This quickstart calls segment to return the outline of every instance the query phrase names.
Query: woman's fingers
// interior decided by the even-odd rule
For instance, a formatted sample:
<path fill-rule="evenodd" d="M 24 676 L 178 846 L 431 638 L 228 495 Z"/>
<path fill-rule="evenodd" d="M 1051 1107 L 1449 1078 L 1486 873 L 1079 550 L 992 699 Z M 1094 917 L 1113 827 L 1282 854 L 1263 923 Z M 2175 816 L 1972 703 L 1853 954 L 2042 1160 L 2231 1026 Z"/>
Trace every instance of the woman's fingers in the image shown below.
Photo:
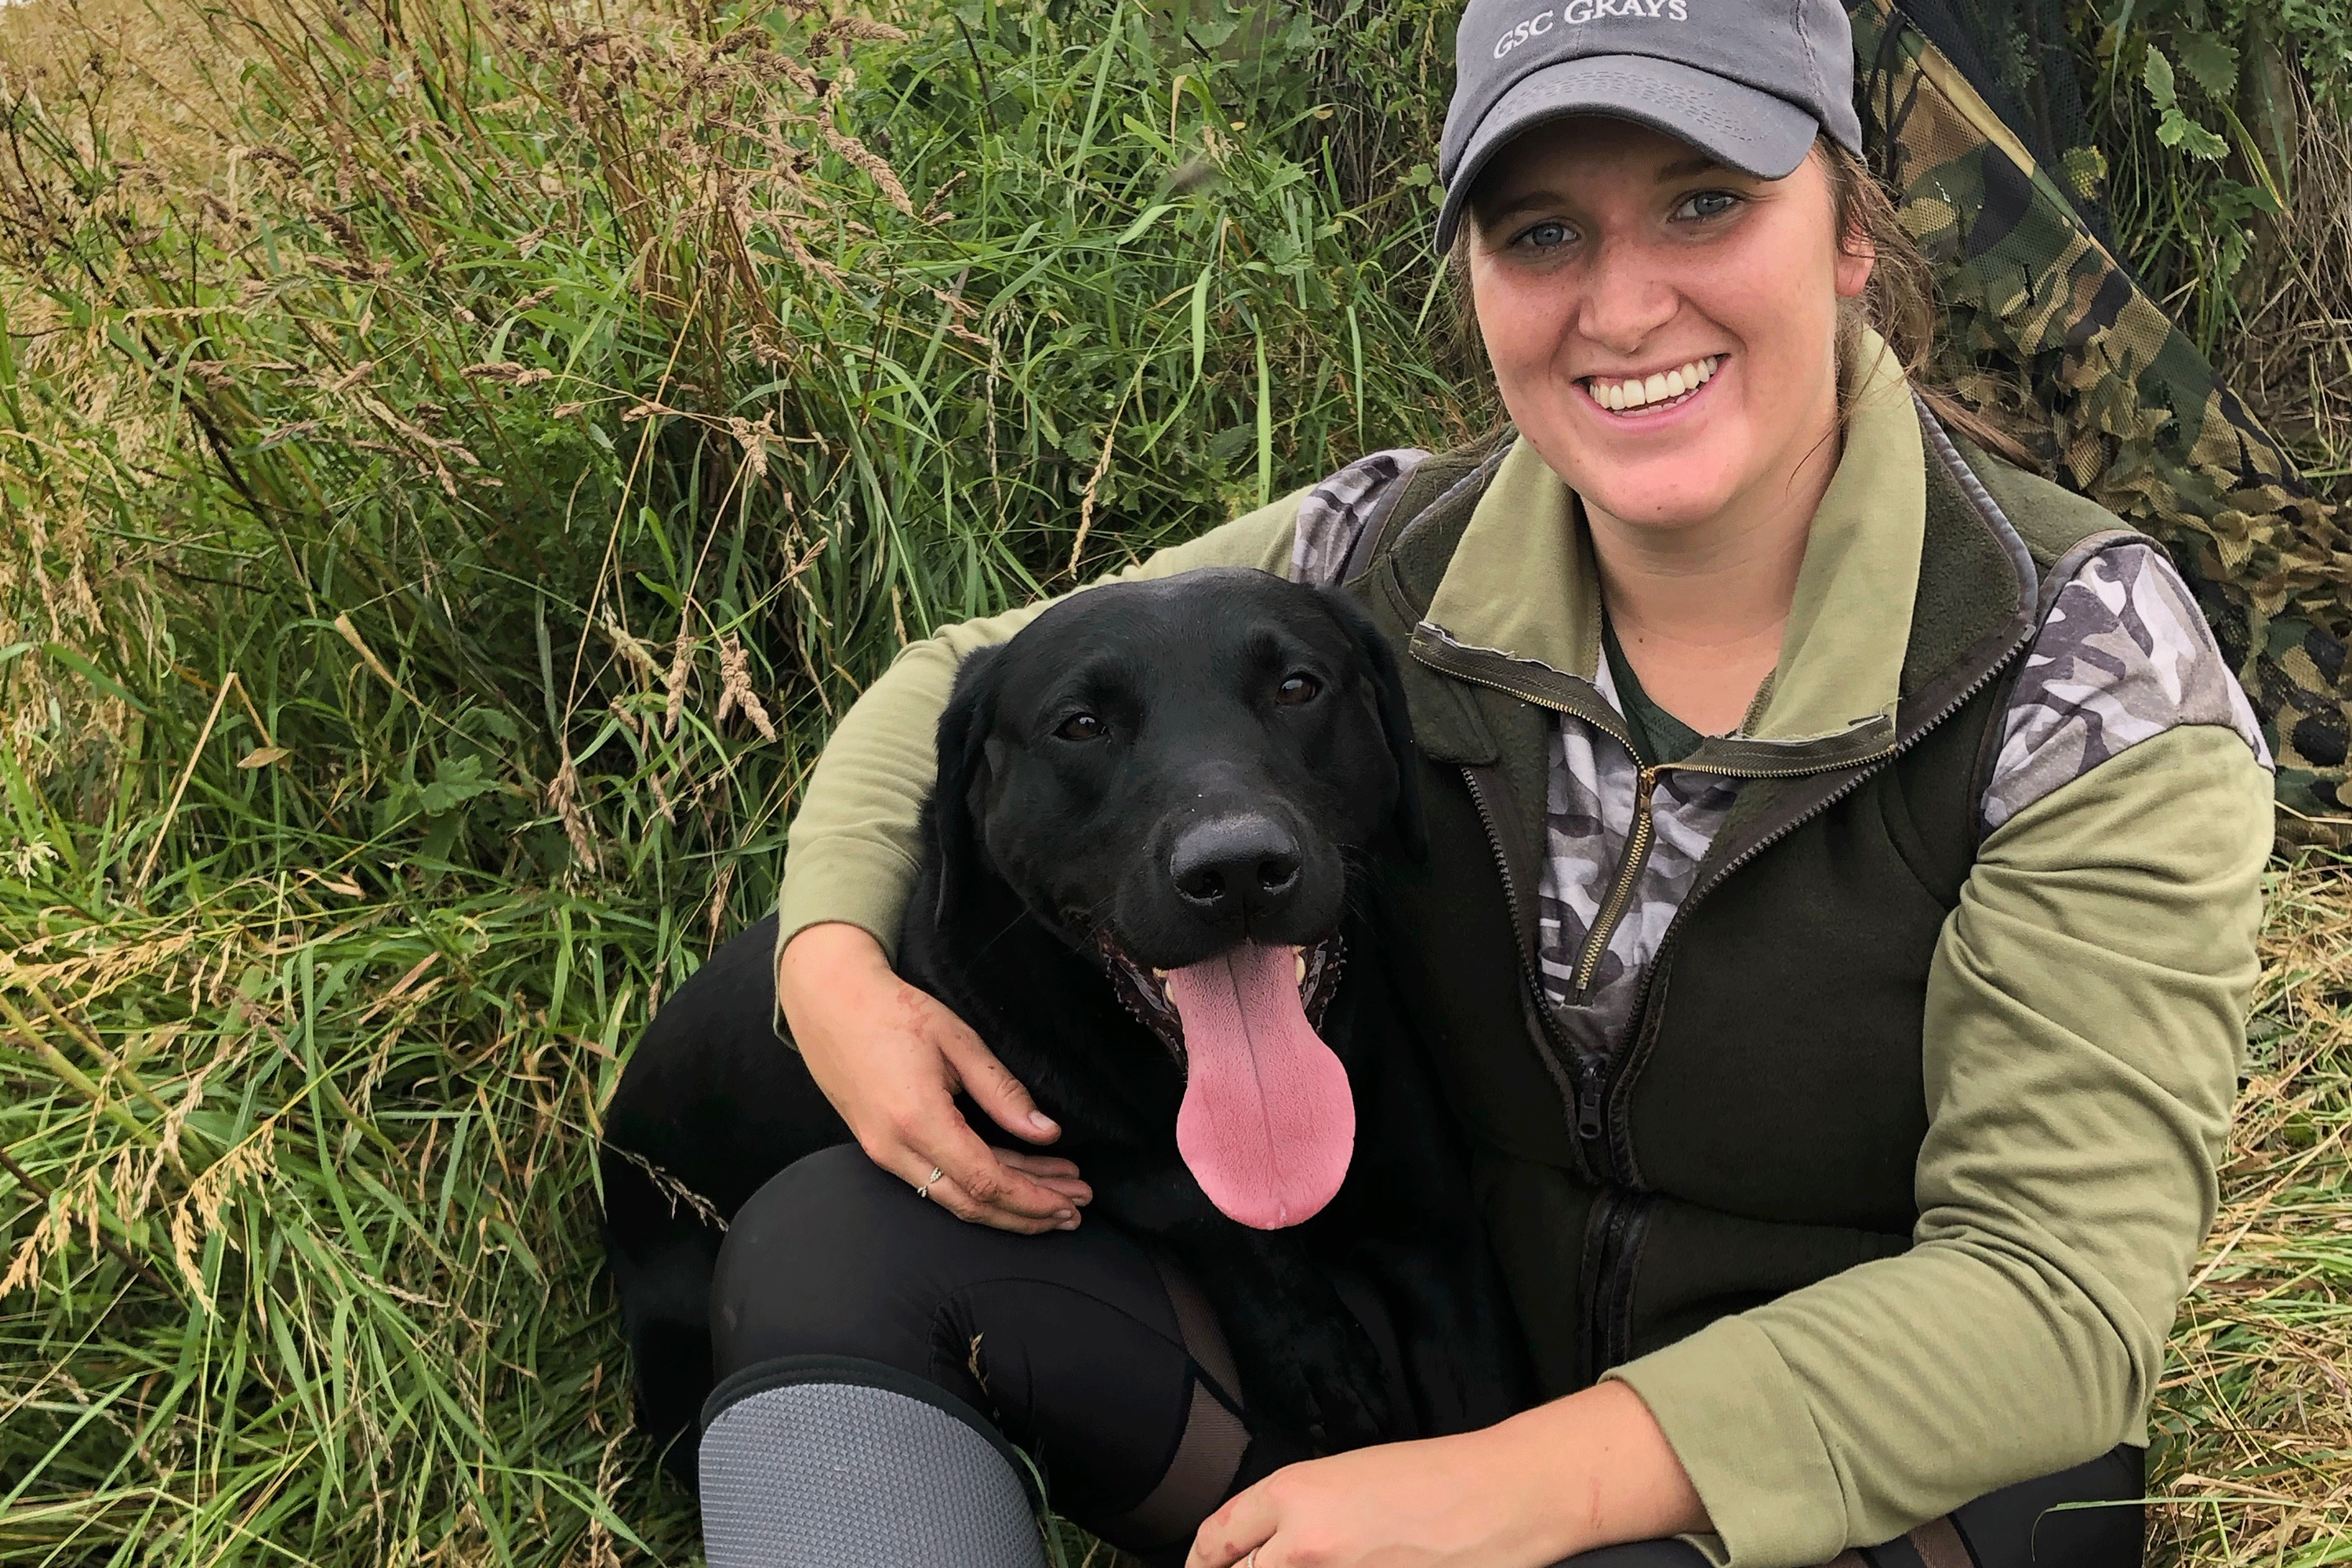
<path fill-rule="evenodd" d="M 915 1157 L 905 1165 L 887 1158 L 879 1162 L 922 1186 L 934 1167 L 940 1172 L 944 1182 L 931 1184 L 931 1196 L 962 1218 L 1003 1228 L 1032 1233 L 1076 1223 L 1076 1207 L 1072 1198 L 1004 1162 L 1001 1152 L 985 1143 L 949 1102 L 935 1108 L 935 1114 L 906 1131 L 905 1143 Z"/>
<path fill-rule="evenodd" d="M 1231 1568 L 1269 1543 L 1277 1524 L 1277 1512 L 1262 1482 L 1231 1499 L 1200 1525 L 1185 1562 L 1184 1568 Z M 1251 1568 L 1278 1568 L 1277 1564 L 1263 1561 Z"/>
<path fill-rule="evenodd" d="M 1082 1206 L 1092 1200 L 1091 1187 L 1080 1175 L 1075 1163 L 1064 1158 L 1034 1154 L 1024 1151 L 998 1149 L 996 1152 L 1001 1163 L 1036 1178 L 1040 1183 Z"/>
<path fill-rule="evenodd" d="M 1075 1216 L 1066 1220 L 1037 1219 L 1015 1214 L 998 1207 L 983 1205 L 970 1197 L 951 1178 L 944 1175 L 930 1186 L 929 1199 L 961 1220 L 1017 1235 L 1039 1235 L 1053 1231 L 1075 1228 L 1078 1222 Z"/>
<path fill-rule="evenodd" d="M 1033 1142 L 1050 1142 L 1060 1136 L 1059 1126 L 1037 1108 L 1028 1090 L 962 1021 L 942 1006 L 939 1009 L 944 1026 L 934 1032 L 941 1052 L 957 1074 L 961 1088 L 997 1125 Z"/>
<path fill-rule="evenodd" d="M 1064 1199 L 1057 1213 L 1069 1217 L 1037 1217 L 1007 1208 L 1001 1204 L 983 1204 L 972 1197 L 953 1176 L 943 1172 L 936 1180 L 912 1182 L 929 1200 L 961 1219 L 1018 1234 L 1041 1234 L 1051 1230 L 1075 1228 L 1077 1223 L 1075 1204 Z"/>

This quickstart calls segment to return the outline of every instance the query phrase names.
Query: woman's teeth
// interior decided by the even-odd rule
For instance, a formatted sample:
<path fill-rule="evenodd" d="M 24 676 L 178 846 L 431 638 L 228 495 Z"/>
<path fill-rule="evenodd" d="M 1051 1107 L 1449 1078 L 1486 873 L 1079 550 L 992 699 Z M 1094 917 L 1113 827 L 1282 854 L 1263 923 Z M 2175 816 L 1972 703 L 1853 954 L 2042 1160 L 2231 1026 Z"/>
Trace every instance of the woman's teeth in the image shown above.
<path fill-rule="evenodd" d="M 1587 381 L 1588 392 L 1596 403 L 1613 412 L 1623 412 L 1679 400 L 1694 393 L 1714 375 L 1721 362 L 1719 354 L 1694 361 L 1668 372 L 1640 378 L 1612 381 L 1595 376 Z"/>

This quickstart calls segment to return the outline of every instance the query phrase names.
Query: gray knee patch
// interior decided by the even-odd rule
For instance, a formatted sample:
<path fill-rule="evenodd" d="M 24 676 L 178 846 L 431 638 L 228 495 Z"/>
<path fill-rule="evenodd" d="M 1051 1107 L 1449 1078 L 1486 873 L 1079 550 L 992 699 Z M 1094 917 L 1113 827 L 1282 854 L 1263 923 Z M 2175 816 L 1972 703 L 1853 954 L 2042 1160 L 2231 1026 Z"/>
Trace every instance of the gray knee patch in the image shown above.
<path fill-rule="evenodd" d="M 707 1411 L 698 1455 L 705 1551 L 710 1568 L 1044 1568 L 1045 1559 L 1031 1501 L 1006 1447 L 940 1401 L 887 1384 L 912 1381 L 885 1374 L 875 1381 L 790 1381 L 796 1376 L 840 1375 L 847 1368 L 835 1363 L 793 1372 L 764 1369 L 753 1379 L 731 1378 L 714 1394 Z"/>

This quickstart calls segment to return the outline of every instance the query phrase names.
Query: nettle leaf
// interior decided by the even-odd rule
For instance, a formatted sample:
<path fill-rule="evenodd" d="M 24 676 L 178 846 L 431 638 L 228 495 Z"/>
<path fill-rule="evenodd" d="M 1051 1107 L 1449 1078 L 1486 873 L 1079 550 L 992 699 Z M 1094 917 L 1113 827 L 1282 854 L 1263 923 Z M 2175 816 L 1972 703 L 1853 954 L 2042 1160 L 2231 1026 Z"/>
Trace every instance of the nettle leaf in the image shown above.
<path fill-rule="evenodd" d="M 2196 156 L 2211 161 L 2221 160 L 2227 153 L 2227 144 L 2220 136 L 2189 117 L 2176 107 L 2166 110 L 2157 130 L 2158 140 L 2166 146 L 2178 148 Z"/>
<path fill-rule="evenodd" d="M 417 809 L 428 816 L 448 811 L 476 796 L 499 789 L 499 780 L 485 775 L 483 761 L 478 755 L 444 756 L 436 763 L 435 779 L 417 792 Z"/>
<path fill-rule="evenodd" d="M 2238 52 L 2222 39 L 2204 32 L 2190 32 L 2178 37 L 2175 41 L 2180 56 L 2180 65 L 2206 93 L 2218 101 L 2226 101 L 2235 89 L 2238 68 Z"/>
<path fill-rule="evenodd" d="M 2157 108 L 2169 114 L 2175 111 L 2177 100 L 2176 79 L 2171 63 L 2160 49 L 2151 44 L 2147 50 L 2142 79 L 2151 100 Z"/>

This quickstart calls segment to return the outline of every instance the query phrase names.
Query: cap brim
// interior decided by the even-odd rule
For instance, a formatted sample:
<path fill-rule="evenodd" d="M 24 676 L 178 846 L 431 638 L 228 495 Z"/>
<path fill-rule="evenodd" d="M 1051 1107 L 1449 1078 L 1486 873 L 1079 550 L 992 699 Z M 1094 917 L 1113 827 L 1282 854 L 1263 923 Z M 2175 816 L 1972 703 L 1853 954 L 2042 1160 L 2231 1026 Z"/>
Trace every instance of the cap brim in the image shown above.
<path fill-rule="evenodd" d="M 1677 62 L 1634 55 L 1586 56 L 1544 67 L 1514 84 L 1490 109 L 1473 133 L 1450 180 L 1436 226 L 1439 250 L 1451 247 L 1469 192 L 1486 165 L 1511 141 L 1539 125 L 1577 115 L 1600 115 L 1636 121 L 1691 144 L 1732 169 L 1763 179 L 1780 179 L 1796 170 L 1822 128 L 1810 111 L 1779 97 Z"/>

